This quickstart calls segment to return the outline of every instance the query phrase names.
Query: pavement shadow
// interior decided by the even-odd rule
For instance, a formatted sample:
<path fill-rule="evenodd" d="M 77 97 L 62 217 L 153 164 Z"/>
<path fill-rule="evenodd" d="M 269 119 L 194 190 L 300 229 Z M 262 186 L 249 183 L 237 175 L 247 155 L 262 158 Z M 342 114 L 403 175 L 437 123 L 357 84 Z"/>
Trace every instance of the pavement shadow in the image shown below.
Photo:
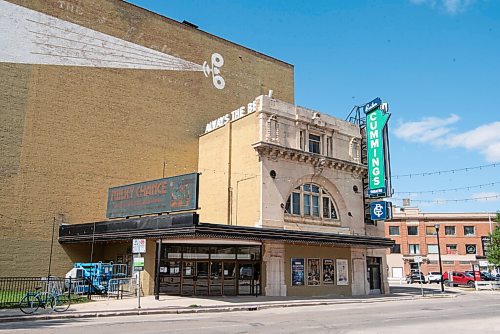
<path fill-rule="evenodd" d="M 417 284 L 409 284 L 407 285 L 390 285 L 390 295 L 422 295 L 422 288 Z M 442 294 L 440 285 L 430 285 L 424 284 L 423 287 L 424 295 L 437 295 Z M 459 294 L 462 292 L 455 288 L 445 287 L 444 289 L 446 294 L 451 295 Z"/>
<path fill-rule="evenodd" d="M 64 319 L 57 319 L 43 320 L 37 319 L 20 321 L 6 322 L 0 322 L 0 332 L 4 331 L 21 330 L 29 330 L 34 333 L 42 328 L 58 327 L 63 325 L 87 322 L 91 321 L 96 318 L 68 318 Z"/>

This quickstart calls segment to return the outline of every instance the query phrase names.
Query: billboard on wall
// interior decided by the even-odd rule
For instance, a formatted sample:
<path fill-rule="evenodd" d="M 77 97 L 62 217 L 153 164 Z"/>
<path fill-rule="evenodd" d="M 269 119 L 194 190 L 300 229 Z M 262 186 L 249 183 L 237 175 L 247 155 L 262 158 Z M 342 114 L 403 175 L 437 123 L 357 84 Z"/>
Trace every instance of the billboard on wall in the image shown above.
<path fill-rule="evenodd" d="M 387 121 L 390 119 L 390 113 L 388 113 L 386 108 L 379 98 L 368 103 L 365 107 L 366 119 L 367 153 L 368 163 L 368 197 L 386 197 L 390 196 L 390 183 L 389 185 L 390 173 L 388 143 Z"/>
<path fill-rule="evenodd" d="M 108 190 L 107 213 L 106 218 L 116 218 L 159 213 L 192 210 L 197 209 L 198 203 L 198 173 L 192 173 L 183 175 L 132 184 L 115 187 Z"/>

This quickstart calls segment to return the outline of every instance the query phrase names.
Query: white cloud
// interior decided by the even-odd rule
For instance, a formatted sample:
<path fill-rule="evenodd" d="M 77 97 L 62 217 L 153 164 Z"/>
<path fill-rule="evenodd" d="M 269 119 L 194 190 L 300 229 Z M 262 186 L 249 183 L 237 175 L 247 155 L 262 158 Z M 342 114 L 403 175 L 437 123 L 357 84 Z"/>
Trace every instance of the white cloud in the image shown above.
<path fill-rule="evenodd" d="M 450 147 L 461 147 L 470 150 L 477 150 L 481 152 L 489 162 L 500 162 L 500 122 L 495 122 L 490 124 L 480 126 L 472 130 L 459 134 L 451 135 L 445 139 L 444 144 Z"/>
<path fill-rule="evenodd" d="M 410 2 L 416 5 L 426 5 L 432 8 L 437 8 L 443 11 L 448 14 L 453 15 L 464 12 L 476 1 L 474 0 L 410 0 Z"/>
<path fill-rule="evenodd" d="M 480 126 L 474 129 L 460 133 L 455 133 L 450 126 L 459 120 L 459 116 L 451 114 L 448 118 L 439 118 L 433 117 L 425 118 L 420 121 L 402 123 L 394 130 L 394 134 L 399 138 L 409 142 L 426 143 L 441 147 L 460 148 L 479 152 L 485 157 L 486 161 L 493 163 L 500 162 L 500 122 L 496 122 Z"/>
<path fill-rule="evenodd" d="M 478 200 L 479 201 L 500 201 L 500 193 L 498 192 L 483 192 L 479 193 L 474 193 L 471 197 Z"/>
<path fill-rule="evenodd" d="M 412 142 L 418 142 L 422 143 L 431 142 L 441 138 L 452 130 L 447 126 L 457 122 L 460 118 L 456 115 L 453 114 L 449 117 L 444 119 L 433 117 L 424 118 L 420 121 L 403 123 L 394 130 L 394 134 L 399 138 Z"/>

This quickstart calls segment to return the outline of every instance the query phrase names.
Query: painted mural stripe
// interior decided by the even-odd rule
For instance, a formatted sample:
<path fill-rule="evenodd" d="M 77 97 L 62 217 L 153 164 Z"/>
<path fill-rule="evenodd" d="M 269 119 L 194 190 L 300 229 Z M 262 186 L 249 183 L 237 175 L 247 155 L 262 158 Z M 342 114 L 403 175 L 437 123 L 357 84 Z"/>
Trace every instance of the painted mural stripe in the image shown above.
<path fill-rule="evenodd" d="M 202 65 L 191 62 L 87 28 L 42 13 L 0 0 L 0 44 L 2 48 L 0 52 L 0 62 L 7 62 L 33 64 L 77 66 L 167 70 L 180 71 L 203 71 Z M 84 47 L 79 49 L 74 47 L 75 43 Z"/>

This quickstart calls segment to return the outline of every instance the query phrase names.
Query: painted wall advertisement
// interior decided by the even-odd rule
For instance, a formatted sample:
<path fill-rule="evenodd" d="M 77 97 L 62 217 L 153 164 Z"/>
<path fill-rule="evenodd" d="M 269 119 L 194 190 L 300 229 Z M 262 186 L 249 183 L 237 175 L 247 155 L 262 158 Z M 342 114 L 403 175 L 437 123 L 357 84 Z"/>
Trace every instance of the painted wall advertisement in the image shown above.
<path fill-rule="evenodd" d="M 323 284 L 334 284 L 334 276 L 335 278 L 334 272 L 335 268 L 333 259 L 323 259 Z"/>
<path fill-rule="evenodd" d="M 321 271 L 320 263 L 320 259 L 316 258 L 309 258 L 308 260 L 307 267 L 308 273 L 307 278 L 307 282 L 308 286 L 316 286 L 320 285 L 320 269 Z"/>
<path fill-rule="evenodd" d="M 368 193 L 369 197 L 390 197 L 388 190 L 389 186 L 387 183 L 390 177 L 390 168 L 388 146 L 388 142 L 387 123 L 391 115 L 387 111 L 387 104 L 381 102 L 380 98 L 377 98 L 365 105 L 366 121 L 367 154 L 368 160 L 368 172 L 369 184 Z"/>
<path fill-rule="evenodd" d="M 198 173 L 182 175 L 115 187 L 108 190 L 107 212 L 106 218 L 116 218 L 158 213 L 192 210 L 197 209 L 198 203 Z"/>
<path fill-rule="evenodd" d="M 337 272 L 337 285 L 348 285 L 348 260 L 346 259 L 338 259 L 336 260 Z"/>
<path fill-rule="evenodd" d="M 305 272 L 305 262 L 303 258 L 302 259 L 296 258 L 292 258 L 291 261 L 291 278 L 292 286 L 303 286 L 304 284 Z"/>

